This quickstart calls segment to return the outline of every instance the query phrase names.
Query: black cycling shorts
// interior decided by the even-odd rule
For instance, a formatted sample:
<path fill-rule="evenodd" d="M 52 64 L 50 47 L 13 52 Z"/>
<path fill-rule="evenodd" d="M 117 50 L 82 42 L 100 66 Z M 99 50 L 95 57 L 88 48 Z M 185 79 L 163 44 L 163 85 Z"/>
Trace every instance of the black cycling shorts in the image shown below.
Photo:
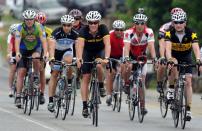
<path fill-rule="evenodd" d="M 102 50 L 98 52 L 91 52 L 84 50 L 83 55 L 83 61 L 86 62 L 91 62 L 95 60 L 97 58 L 102 58 L 103 60 L 104 56 L 104 53 L 105 55 L 104 50 Z M 93 65 L 92 64 L 84 63 L 81 68 L 82 72 L 82 74 L 90 74 L 93 67 Z"/>

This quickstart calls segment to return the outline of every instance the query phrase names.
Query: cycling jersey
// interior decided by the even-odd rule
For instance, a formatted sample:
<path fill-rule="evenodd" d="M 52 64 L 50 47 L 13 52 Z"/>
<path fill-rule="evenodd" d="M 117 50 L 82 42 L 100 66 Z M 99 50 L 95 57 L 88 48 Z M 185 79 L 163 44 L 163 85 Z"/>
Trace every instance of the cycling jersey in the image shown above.
<path fill-rule="evenodd" d="M 163 38 L 165 38 L 165 32 L 169 30 L 169 29 L 173 27 L 172 24 L 172 22 L 169 22 L 164 24 L 160 27 L 158 37 L 159 40 Z"/>
<path fill-rule="evenodd" d="M 140 41 L 139 39 L 138 41 L 138 37 L 136 31 L 136 29 L 135 28 L 131 28 L 125 31 L 124 34 L 124 42 L 129 43 L 131 44 L 130 48 L 130 52 L 135 58 L 141 55 L 144 55 L 146 53 L 146 49 L 149 42 L 153 42 L 155 41 L 154 38 L 153 30 L 150 28 L 146 27 L 144 30 L 143 34 Z"/>
<path fill-rule="evenodd" d="M 12 49 L 12 53 L 16 52 L 15 49 L 15 36 L 10 34 L 9 34 L 7 39 L 7 43 L 10 45 L 11 44 Z"/>
<path fill-rule="evenodd" d="M 22 50 L 32 50 L 37 48 L 41 46 L 41 42 L 40 37 L 41 36 L 45 38 L 46 38 L 46 35 L 42 25 L 36 22 L 35 22 L 31 30 L 28 30 L 26 25 L 25 24 L 25 23 L 20 24 L 18 27 L 17 31 L 19 31 L 20 35 L 21 36 L 15 36 L 17 37 L 21 37 L 20 48 Z"/>
<path fill-rule="evenodd" d="M 52 29 L 46 26 L 44 26 L 47 39 L 48 38 L 50 38 L 53 31 Z"/>
<path fill-rule="evenodd" d="M 119 38 L 116 37 L 114 30 L 110 31 L 110 37 L 111 51 L 110 57 L 116 58 L 120 58 L 122 55 L 124 43 L 123 42 L 123 37 Z"/>
<path fill-rule="evenodd" d="M 182 40 L 181 43 L 177 35 L 176 34 L 176 30 L 173 28 L 169 30 L 165 33 L 165 41 L 170 41 L 172 44 L 172 55 L 177 57 L 178 56 L 182 57 L 191 56 L 192 47 L 192 43 L 198 42 L 198 39 L 197 34 L 190 29 L 186 27 L 185 29 L 185 33 L 183 37 L 182 36 Z"/>
<path fill-rule="evenodd" d="M 56 40 L 56 49 L 57 51 L 61 51 L 64 53 L 62 54 L 66 53 L 62 51 L 72 51 L 71 52 L 72 55 L 74 52 L 74 57 L 75 55 L 75 51 L 74 47 L 76 38 L 77 40 L 78 34 L 75 30 L 71 30 L 70 33 L 66 33 L 64 32 L 62 27 L 58 27 L 60 28 L 56 28 L 52 33 L 52 38 Z"/>
<path fill-rule="evenodd" d="M 89 28 L 88 26 L 84 26 L 79 32 L 79 38 L 83 38 L 85 42 L 84 45 L 84 50 L 86 50 L 92 52 L 98 52 L 104 49 L 104 47 L 103 38 L 108 35 L 109 35 L 109 32 L 107 27 L 105 27 L 107 26 L 102 24 L 100 25 L 99 25 L 97 33 L 93 36 L 93 35 L 89 33 Z"/>

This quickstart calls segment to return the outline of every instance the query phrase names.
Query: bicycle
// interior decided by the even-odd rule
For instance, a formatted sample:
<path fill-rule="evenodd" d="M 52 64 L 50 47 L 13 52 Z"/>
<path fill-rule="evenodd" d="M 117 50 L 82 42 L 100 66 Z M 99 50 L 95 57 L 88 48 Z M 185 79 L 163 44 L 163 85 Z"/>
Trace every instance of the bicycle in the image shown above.
<path fill-rule="evenodd" d="M 24 81 L 24 90 L 23 90 L 21 98 L 22 98 L 23 104 L 23 111 L 25 115 L 27 111 L 28 108 L 28 115 L 30 115 L 32 110 L 34 107 L 34 100 L 36 96 L 39 100 L 39 94 L 41 94 L 36 92 L 39 91 L 39 85 L 35 85 L 33 78 L 34 74 L 32 64 L 32 60 L 35 59 L 40 59 L 40 60 L 44 58 L 38 57 L 34 58 L 31 56 L 29 57 L 24 57 L 24 59 L 27 59 L 27 63 L 28 67 L 27 66 L 27 71 Z"/>
<path fill-rule="evenodd" d="M 138 117 L 139 122 L 142 123 L 144 118 L 144 110 L 145 94 L 143 85 L 142 80 L 142 69 L 147 60 L 146 56 L 143 55 L 138 57 L 137 60 L 129 60 L 129 62 L 133 65 L 133 69 L 129 78 L 130 83 L 129 86 L 129 94 L 128 94 L 126 102 L 127 102 L 128 106 L 129 113 L 129 117 L 131 121 L 134 119 L 135 112 L 135 108 L 137 107 Z M 147 63 L 150 64 L 152 63 Z"/>
<path fill-rule="evenodd" d="M 55 109 L 54 114 L 55 112 L 55 118 L 58 118 L 59 112 L 61 112 L 62 120 L 65 120 L 67 115 L 69 111 L 71 100 L 72 102 L 72 110 L 71 115 L 73 115 L 74 111 L 75 104 L 76 90 L 76 79 L 75 74 L 73 74 L 72 81 L 72 86 L 70 87 L 68 87 L 68 81 L 67 75 L 66 75 L 71 65 L 72 66 L 76 66 L 76 62 L 74 59 L 72 64 L 67 64 L 62 61 L 54 61 L 54 64 L 52 68 L 52 69 L 56 70 L 55 69 L 59 71 L 59 74 L 56 86 L 57 92 L 56 90 L 56 95 L 54 97 L 54 101 Z"/>
<path fill-rule="evenodd" d="M 198 67 L 194 64 L 185 64 L 181 63 L 183 64 L 174 64 L 174 66 L 178 67 L 179 71 L 182 71 L 179 73 L 179 77 L 176 83 L 175 88 L 174 99 L 172 103 L 171 104 L 171 109 L 172 115 L 174 122 L 174 126 L 177 128 L 179 121 L 179 116 L 180 118 L 181 124 L 181 128 L 184 129 L 186 124 L 187 118 L 186 114 L 187 112 L 187 102 L 186 89 L 185 85 L 186 85 L 185 73 L 187 67 Z M 199 68 L 198 71 L 198 75 L 200 75 L 199 72 Z"/>
<path fill-rule="evenodd" d="M 93 117 L 92 118 L 92 124 L 97 127 L 98 125 L 98 112 L 99 104 L 101 104 L 100 96 L 99 85 L 97 75 L 97 65 L 102 63 L 99 61 L 102 59 L 98 58 L 93 61 L 91 62 L 82 62 L 84 63 L 91 64 L 93 65 L 92 70 L 91 76 L 90 91 L 90 95 L 88 103 L 88 107 L 90 110 L 89 118 Z"/>
<path fill-rule="evenodd" d="M 168 101 L 166 96 L 168 87 L 169 86 L 168 79 L 168 73 L 166 70 L 166 75 L 164 75 L 162 83 L 162 88 L 159 95 L 158 101 L 160 105 L 160 109 L 162 118 L 165 118 L 167 116 L 168 108 L 169 103 L 170 105 L 169 101 Z M 166 63 L 163 64 L 166 65 Z"/>
<path fill-rule="evenodd" d="M 120 112 L 121 108 L 122 96 L 123 85 L 123 81 L 121 77 L 121 68 L 120 66 L 122 62 L 122 60 L 118 60 L 113 58 L 110 58 L 111 63 L 112 62 L 115 62 L 116 64 L 116 72 L 113 83 L 112 99 L 112 109 L 114 112 L 117 107 L 117 112 Z"/>

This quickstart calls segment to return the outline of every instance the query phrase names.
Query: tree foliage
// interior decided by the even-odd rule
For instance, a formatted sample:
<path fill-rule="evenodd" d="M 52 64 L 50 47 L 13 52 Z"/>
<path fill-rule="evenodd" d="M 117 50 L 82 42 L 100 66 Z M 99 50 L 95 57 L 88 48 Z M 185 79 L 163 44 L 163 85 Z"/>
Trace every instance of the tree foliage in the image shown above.
<path fill-rule="evenodd" d="M 148 17 L 148 26 L 152 28 L 157 35 L 158 30 L 162 24 L 166 23 L 166 22 L 170 21 L 170 10 L 174 7 L 179 7 L 183 9 L 187 14 L 188 19 L 187 23 L 189 27 L 193 28 L 197 33 L 200 41 L 202 40 L 202 30 L 202 19 L 201 21 L 202 15 L 202 9 L 201 11 L 202 6 L 202 2 L 199 0 L 191 0 L 193 1 L 187 0 L 126 0 L 126 4 L 128 11 L 123 13 L 121 13 L 117 11 L 116 15 L 115 15 L 117 18 L 125 20 L 128 26 L 130 26 L 132 21 L 132 19 L 135 13 L 137 12 L 138 8 L 143 8 L 145 9 L 145 13 Z"/>

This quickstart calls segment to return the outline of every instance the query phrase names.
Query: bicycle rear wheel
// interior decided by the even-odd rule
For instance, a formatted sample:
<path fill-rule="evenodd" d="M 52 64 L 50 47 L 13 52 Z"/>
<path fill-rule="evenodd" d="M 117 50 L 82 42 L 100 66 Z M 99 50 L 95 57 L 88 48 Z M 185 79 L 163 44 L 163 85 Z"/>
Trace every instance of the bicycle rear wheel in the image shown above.
<path fill-rule="evenodd" d="M 143 88 L 142 83 L 140 80 L 138 85 L 140 86 L 138 87 L 137 88 L 137 97 L 138 101 L 137 99 L 138 103 L 138 108 L 137 106 L 138 110 L 138 119 L 140 123 L 142 123 L 144 118 L 144 114 L 145 106 L 144 107 L 145 101 L 145 97 L 144 86 Z M 141 96 L 142 98 L 144 100 L 141 100 Z"/>
<path fill-rule="evenodd" d="M 118 86 L 117 84 L 118 89 L 117 98 L 117 112 L 120 112 L 121 108 L 122 96 L 122 85 L 121 76 L 119 75 L 117 80 Z"/>
<path fill-rule="evenodd" d="M 186 116 L 187 112 L 186 108 L 187 106 L 186 102 L 187 100 L 186 95 L 186 91 L 185 91 L 184 87 L 180 89 L 183 89 L 184 89 L 184 91 L 182 90 L 181 91 L 180 95 L 181 93 L 180 98 L 180 103 L 181 107 L 180 105 L 181 109 L 180 113 L 181 123 L 181 128 L 184 129 L 186 124 Z"/>

